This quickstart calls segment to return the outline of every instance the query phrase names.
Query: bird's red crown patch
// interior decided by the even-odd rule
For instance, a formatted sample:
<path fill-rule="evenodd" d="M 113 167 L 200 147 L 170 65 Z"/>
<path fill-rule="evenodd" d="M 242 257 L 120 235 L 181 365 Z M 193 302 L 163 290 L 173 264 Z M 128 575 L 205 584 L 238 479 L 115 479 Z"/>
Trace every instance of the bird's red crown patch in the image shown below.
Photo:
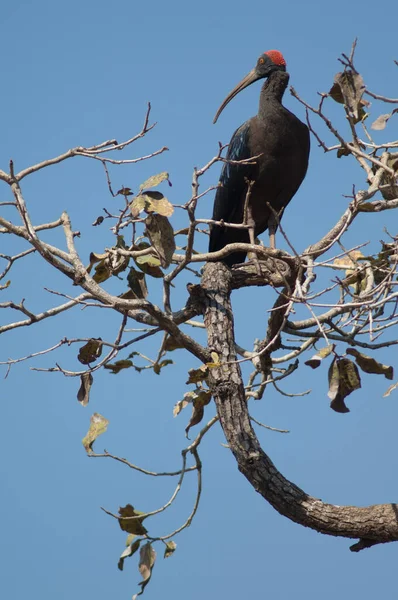
<path fill-rule="evenodd" d="M 277 50 L 271 50 L 264 53 L 265 54 L 273 61 L 273 63 L 279 66 L 286 66 L 286 62 L 281 52 Z"/>

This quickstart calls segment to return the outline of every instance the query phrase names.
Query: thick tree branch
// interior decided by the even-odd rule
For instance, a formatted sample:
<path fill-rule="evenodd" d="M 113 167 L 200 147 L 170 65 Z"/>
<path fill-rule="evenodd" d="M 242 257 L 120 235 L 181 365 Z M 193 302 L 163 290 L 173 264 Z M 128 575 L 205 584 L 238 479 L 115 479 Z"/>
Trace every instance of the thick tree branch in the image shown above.
<path fill-rule="evenodd" d="M 206 298 L 205 317 L 209 347 L 220 356 L 221 367 L 211 369 L 210 378 L 210 387 L 214 397 L 221 424 L 229 446 L 235 457 L 239 469 L 254 488 L 258 492 L 280 513 L 293 521 L 322 533 L 335 536 L 360 539 L 362 542 L 353 546 L 353 551 L 379 543 L 398 541 L 398 506 L 394 504 L 375 505 L 368 507 L 338 506 L 329 504 L 309 495 L 287 479 L 281 474 L 261 447 L 258 439 L 251 425 L 240 368 L 236 362 L 233 317 L 230 301 L 231 283 L 231 274 L 228 268 L 220 263 L 206 266 L 202 282 Z"/>

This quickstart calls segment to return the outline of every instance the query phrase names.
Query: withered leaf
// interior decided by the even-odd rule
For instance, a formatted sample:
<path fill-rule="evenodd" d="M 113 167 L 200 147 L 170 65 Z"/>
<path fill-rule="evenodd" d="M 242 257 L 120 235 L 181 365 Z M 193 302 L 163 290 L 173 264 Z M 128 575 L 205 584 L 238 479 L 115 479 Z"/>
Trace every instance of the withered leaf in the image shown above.
<path fill-rule="evenodd" d="M 123 359 L 119 360 L 114 363 L 108 363 L 104 365 L 104 368 L 112 371 L 112 374 L 118 374 L 121 370 L 129 368 L 134 366 L 132 361 L 130 360 Z"/>
<path fill-rule="evenodd" d="M 185 393 L 183 399 L 177 402 L 174 407 L 173 410 L 173 416 L 176 417 L 190 402 L 191 404 L 196 396 L 196 395 L 194 391 L 190 391 Z"/>
<path fill-rule="evenodd" d="M 110 278 L 112 275 L 112 271 L 109 263 L 109 259 L 107 258 L 99 263 L 95 268 L 95 273 L 93 276 L 93 280 L 98 284 L 103 282 Z"/>
<path fill-rule="evenodd" d="M 133 596 L 133 600 L 135 600 L 138 596 L 142 594 L 146 586 L 149 582 L 152 574 L 152 570 L 156 559 L 156 553 L 149 541 L 143 546 L 141 547 L 140 552 L 139 570 L 143 579 L 139 584 L 141 587 L 141 591 L 137 594 Z"/>
<path fill-rule="evenodd" d="M 135 295 L 136 298 L 141 299 L 145 299 L 148 294 L 144 272 L 138 271 L 131 266 L 129 272 L 127 279 L 128 284 L 130 288 Z"/>
<path fill-rule="evenodd" d="M 133 556 L 140 546 L 140 544 L 142 540 L 138 539 L 133 543 L 126 548 L 121 555 L 118 563 L 118 567 L 122 572 L 124 565 L 124 560 L 129 557 Z"/>
<path fill-rule="evenodd" d="M 309 366 L 314 369 L 320 366 L 321 363 L 323 359 L 327 357 L 333 352 L 335 348 L 335 344 L 331 344 L 322 348 L 313 355 L 309 360 L 305 361 L 305 365 Z"/>
<path fill-rule="evenodd" d="M 146 197 L 142 195 L 137 195 L 129 205 L 130 211 L 133 218 L 136 219 L 142 211 L 144 211 L 147 205 L 148 201 Z"/>
<path fill-rule="evenodd" d="M 119 507 L 119 524 L 121 529 L 131 534 L 138 535 L 144 535 L 147 533 L 147 529 L 142 525 L 143 520 L 147 517 L 142 517 L 140 516 L 146 514 L 135 509 L 131 504 L 128 504 L 124 507 Z"/>
<path fill-rule="evenodd" d="M 209 371 L 207 365 L 203 365 L 197 369 L 190 369 L 188 372 L 189 377 L 186 383 L 187 385 L 190 384 L 195 384 L 202 381 L 206 380 L 209 374 Z"/>
<path fill-rule="evenodd" d="M 122 299 L 128 299 L 126 300 L 133 299 L 137 299 L 137 297 L 135 293 L 130 289 L 125 292 L 117 296 Z"/>
<path fill-rule="evenodd" d="M 87 453 L 91 453 L 93 444 L 99 435 L 103 434 L 107 429 L 109 422 L 105 417 L 98 413 L 94 413 L 91 417 L 90 422 L 90 426 L 87 435 L 83 438 L 82 442 L 85 449 Z"/>
<path fill-rule="evenodd" d="M 151 243 L 156 250 L 160 259 L 161 265 L 163 268 L 167 268 L 170 264 L 176 248 L 173 229 L 167 218 L 158 214 L 150 214 L 146 219 L 146 231 Z"/>
<path fill-rule="evenodd" d="M 339 159 L 344 156 L 348 156 L 352 153 L 346 148 L 342 147 L 337 150 L 337 158 L 339 158 Z"/>
<path fill-rule="evenodd" d="M 164 350 L 169 352 L 174 351 L 174 350 L 183 348 L 183 346 L 173 337 L 174 336 L 168 335 L 165 342 L 164 346 Z"/>
<path fill-rule="evenodd" d="M 333 265 L 345 268 L 345 276 L 344 283 L 353 287 L 356 292 L 359 292 L 366 288 L 366 270 L 361 266 L 361 262 L 365 259 L 361 251 L 351 251 L 345 257 L 337 258 L 333 261 Z"/>
<path fill-rule="evenodd" d="M 345 358 L 340 359 L 335 357 L 330 366 L 328 375 L 329 383 L 329 390 L 328 395 L 331 400 L 330 407 L 337 412 L 343 413 L 350 412 L 344 401 L 346 397 L 352 393 L 355 390 L 361 388 L 361 382 L 357 366 L 349 359 Z"/>
<path fill-rule="evenodd" d="M 115 195 L 119 195 L 128 196 L 133 194 L 131 188 L 127 187 L 123 187 L 115 193 L 117 194 Z"/>
<path fill-rule="evenodd" d="M 387 123 L 390 118 L 397 112 L 398 112 L 398 110 L 396 107 L 391 113 L 385 114 L 380 115 L 372 124 L 371 127 L 373 130 L 381 130 L 385 129 Z"/>
<path fill-rule="evenodd" d="M 86 270 L 90 273 L 93 266 L 95 264 L 107 258 L 108 254 L 104 253 L 100 254 L 101 253 L 90 252 L 89 262 L 90 260 L 89 265 Z"/>
<path fill-rule="evenodd" d="M 398 388 L 398 382 L 395 383 L 391 385 L 390 385 L 386 392 L 383 395 L 383 397 L 388 397 L 391 393 L 393 391 Z"/>
<path fill-rule="evenodd" d="M 106 253 L 98 254 L 100 253 L 90 252 L 90 262 L 86 272 L 90 273 L 94 264 L 97 264 L 93 278 L 96 283 L 101 283 L 111 277 L 112 273 L 110 266 L 108 254 Z"/>
<path fill-rule="evenodd" d="M 104 221 L 104 217 L 102 216 L 98 216 L 96 220 L 92 223 L 92 226 L 96 226 L 100 225 Z"/>
<path fill-rule="evenodd" d="M 97 360 L 101 356 L 102 352 L 102 338 L 91 338 L 85 345 L 80 348 L 79 353 L 77 358 L 82 364 L 87 365 Z"/>
<path fill-rule="evenodd" d="M 166 360 L 163 360 L 159 363 L 155 363 L 153 366 L 153 370 L 158 376 L 160 373 L 162 368 L 168 365 L 173 364 L 173 361 L 169 359 L 164 359 Z"/>
<path fill-rule="evenodd" d="M 168 558 L 169 557 L 175 552 L 177 545 L 174 541 L 168 541 L 166 544 L 166 546 L 164 554 L 164 558 Z"/>
<path fill-rule="evenodd" d="M 347 348 L 346 353 L 355 357 L 356 362 L 361 369 L 365 372 L 371 374 L 379 374 L 384 375 L 387 379 L 392 380 L 393 378 L 393 367 L 385 365 L 375 360 L 375 359 L 360 352 L 354 348 Z"/>
<path fill-rule="evenodd" d="M 363 107 L 370 104 L 362 98 L 365 90 L 364 80 L 360 74 L 348 69 L 342 73 L 337 73 L 334 79 L 334 84 L 328 94 L 337 102 L 345 104 L 350 116 L 353 120 L 356 123 L 362 120 L 366 115 Z"/>
<path fill-rule="evenodd" d="M 211 392 L 208 390 L 204 390 L 196 389 L 195 392 L 195 396 L 193 399 L 193 408 L 191 418 L 185 430 L 186 436 L 188 438 L 188 433 L 191 427 L 201 422 L 203 418 L 204 414 L 204 407 L 210 402 L 211 398 Z"/>
<path fill-rule="evenodd" d="M 141 197 L 145 198 L 145 211 L 149 213 L 155 212 L 159 214 L 167 217 L 172 215 L 174 211 L 173 205 L 160 192 L 148 191 Z"/>
<path fill-rule="evenodd" d="M 93 376 L 91 372 L 87 372 L 80 376 L 81 384 L 77 396 L 78 401 L 80 402 L 82 406 L 86 406 L 89 402 L 89 396 L 92 384 L 93 384 Z"/>

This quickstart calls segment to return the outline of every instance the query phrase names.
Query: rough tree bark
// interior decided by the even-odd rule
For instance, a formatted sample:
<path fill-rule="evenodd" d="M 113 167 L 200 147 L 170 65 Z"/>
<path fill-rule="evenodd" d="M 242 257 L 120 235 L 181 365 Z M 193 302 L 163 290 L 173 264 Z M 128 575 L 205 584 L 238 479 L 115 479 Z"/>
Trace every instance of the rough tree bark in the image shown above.
<path fill-rule="evenodd" d="M 353 552 L 377 544 L 398 540 L 398 504 L 386 504 L 363 507 L 331 505 L 309 495 L 284 477 L 275 466 L 262 448 L 251 424 L 240 367 L 236 360 L 233 314 L 230 299 L 233 277 L 229 269 L 221 263 L 208 263 L 205 268 L 202 280 L 205 300 L 204 313 L 208 337 L 209 350 L 217 352 L 223 366 L 211 369 L 209 383 L 216 405 L 221 424 L 229 446 L 236 459 L 239 469 L 258 493 L 262 495 L 278 512 L 295 522 L 325 534 L 350 538 L 359 538 L 359 542 L 350 547 Z"/>

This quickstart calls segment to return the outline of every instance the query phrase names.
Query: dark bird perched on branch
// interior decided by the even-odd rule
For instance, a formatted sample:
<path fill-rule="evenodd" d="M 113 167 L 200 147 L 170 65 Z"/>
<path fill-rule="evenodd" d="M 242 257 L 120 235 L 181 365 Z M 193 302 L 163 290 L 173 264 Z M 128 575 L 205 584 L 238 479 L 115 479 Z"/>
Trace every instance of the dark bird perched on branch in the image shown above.
<path fill-rule="evenodd" d="M 307 170 L 310 145 L 308 127 L 280 103 L 289 81 L 289 75 L 286 71 L 286 63 L 281 53 L 275 50 L 271 50 L 261 55 L 254 69 L 234 88 L 221 105 L 214 119 L 215 123 L 223 109 L 239 92 L 259 79 L 267 78 L 261 90 L 258 114 L 247 121 L 236 130 L 231 139 L 226 158 L 230 161 L 241 161 L 256 157 L 252 164 L 243 164 L 225 163 L 220 176 L 220 186 L 216 193 L 213 212 L 213 220 L 248 225 L 249 229 L 211 225 L 209 251 L 213 252 L 221 249 L 231 242 L 254 242 L 254 238 L 268 228 L 270 237 L 270 246 L 275 248 L 275 234 L 279 220 L 282 216 L 284 210 L 298 189 L 304 178 Z M 246 252 L 234 252 L 223 260 L 228 266 L 245 261 Z"/>

